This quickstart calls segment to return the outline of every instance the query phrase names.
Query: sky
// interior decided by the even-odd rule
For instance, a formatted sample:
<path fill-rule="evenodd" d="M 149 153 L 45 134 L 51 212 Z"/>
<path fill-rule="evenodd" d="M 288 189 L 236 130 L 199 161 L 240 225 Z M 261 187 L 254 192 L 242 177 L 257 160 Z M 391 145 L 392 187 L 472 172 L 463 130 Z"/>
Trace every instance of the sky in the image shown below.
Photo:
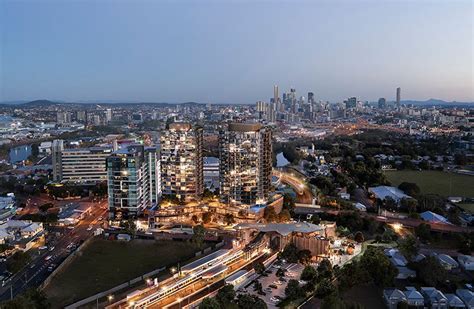
<path fill-rule="evenodd" d="M 474 101 L 474 1 L 470 0 L 375 0 L 267 1 L 203 0 L 199 1 L 89 0 L 0 0 L 0 101 L 47 99 L 69 101 L 86 101 L 115 100 L 131 102 L 170 102 L 253 103 L 259 100 L 268 101 L 273 94 L 273 85 L 279 85 L 280 93 L 296 87 L 297 94 L 305 96 L 308 91 L 313 91 L 317 99 L 338 102 L 353 95 L 363 100 L 376 101 L 380 96 L 394 101 L 396 87 L 402 87 L 402 99 L 426 100 L 430 98 L 461 101 Z"/>

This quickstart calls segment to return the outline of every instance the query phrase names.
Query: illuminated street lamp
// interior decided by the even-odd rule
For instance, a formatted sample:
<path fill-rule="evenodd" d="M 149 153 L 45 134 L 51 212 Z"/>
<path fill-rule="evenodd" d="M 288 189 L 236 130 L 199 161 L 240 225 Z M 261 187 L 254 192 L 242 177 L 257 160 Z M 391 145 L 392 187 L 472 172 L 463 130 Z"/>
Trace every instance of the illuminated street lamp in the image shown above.
<path fill-rule="evenodd" d="M 108 295 L 107 298 L 110 303 L 114 298 L 115 297 L 111 294 L 112 295 Z"/>

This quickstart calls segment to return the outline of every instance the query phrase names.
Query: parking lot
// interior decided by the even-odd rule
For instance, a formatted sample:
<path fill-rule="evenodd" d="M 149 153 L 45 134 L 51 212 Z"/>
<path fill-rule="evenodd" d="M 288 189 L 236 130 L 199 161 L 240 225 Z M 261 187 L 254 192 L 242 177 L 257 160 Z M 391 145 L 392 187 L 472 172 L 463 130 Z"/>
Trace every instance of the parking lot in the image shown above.
<path fill-rule="evenodd" d="M 262 285 L 263 291 L 266 295 L 259 295 L 257 291 L 254 291 L 254 285 L 252 284 L 246 288 L 242 287 L 240 290 L 245 293 L 248 293 L 259 297 L 264 300 L 268 307 L 269 308 L 277 308 L 277 305 L 280 300 L 285 298 L 285 290 L 287 283 L 290 279 L 294 279 L 299 280 L 301 273 L 305 267 L 300 264 L 286 263 L 282 263 L 280 266 L 276 265 L 271 266 L 267 271 L 267 276 L 260 276 L 258 280 Z M 281 280 L 275 275 L 279 267 L 283 268 L 287 270 L 283 280 Z"/>

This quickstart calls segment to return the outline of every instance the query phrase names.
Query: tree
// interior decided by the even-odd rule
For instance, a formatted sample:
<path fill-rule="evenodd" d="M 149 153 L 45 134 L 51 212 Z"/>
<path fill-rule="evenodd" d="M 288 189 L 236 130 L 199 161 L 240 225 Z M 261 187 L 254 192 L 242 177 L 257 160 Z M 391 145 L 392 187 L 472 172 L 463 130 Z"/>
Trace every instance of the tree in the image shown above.
<path fill-rule="evenodd" d="M 46 212 L 49 209 L 55 206 L 51 203 L 46 203 L 38 207 L 42 212 Z"/>
<path fill-rule="evenodd" d="M 196 244 L 198 247 L 202 247 L 202 243 L 203 244 L 206 232 L 206 230 L 203 225 L 197 225 L 193 227 L 193 231 L 192 242 Z"/>
<path fill-rule="evenodd" d="M 132 236 L 134 236 L 136 233 L 137 227 L 133 219 L 127 219 L 129 220 L 120 222 L 120 226 L 124 229 L 124 231 Z"/>
<path fill-rule="evenodd" d="M 30 262 L 31 258 L 29 254 L 25 252 L 21 251 L 17 251 L 7 260 L 6 265 L 9 272 L 15 273 L 22 269 L 22 268 Z"/>
<path fill-rule="evenodd" d="M 204 212 L 202 216 L 202 220 L 204 224 L 209 224 L 211 222 L 212 218 L 212 213 L 210 212 Z"/>
<path fill-rule="evenodd" d="M 364 241 L 364 237 L 362 232 L 358 231 L 354 236 L 354 240 L 359 243 L 365 242 Z"/>
<path fill-rule="evenodd" d="M 332 294 L 336 292 L 336 288 L 335 287 L 329 278 L 324 278 L 318 283 L 315 294 L 318 298 L 322 298 L 328 295 Z"/>
<path fill-rule="evenodd" d="M 18 295 L 12 300 L 1 303 L 0 306 L 3 309 L 20 309 L 24 308 L 39 309 L 48 309 L 52 307 L 48 300 L 44 292 L 35 289 L 31 289 L 22 294 Z"/>
<path fill-rule="evenodd" d="M 427 241 L 431 240 L 431 227 L 429 224 L 425 223 L 422 223 L 416 227 L 415 228 L 415 232 L 416 236 L 420 238 L 423 241 Z"/>
<path fill-rule="evenodd" d="M 244 294 L 239 294 L 237 298 L 237 302 L 239 309 L 266 309 L 267 307 L 266 303 L 261 299 L 258 297 L 254 295 Z"/>
<path fill-rule="evenodd" d="M 287 285 L 285 289 L 285 294 L 288 299 L 293 300 L 297 299 L 304 296 L 302 289 L 301 290 L 298 281 L 294 279 L 290 279 L 292 280 L 289 280 Z"/>
<path fill-rule="evenodd" d="M 356 285 L 363 284 L 370 281 L 370 277 L 368 273 L 364 268 L 359 261 L 353 260 L 351 262 L 345 264 L 342 268 L 338 270 L 338 286 L 341 291 L 349 290 L 351 288 Z"/>
<path fill-rule="evenodd" d="M 307 265 L 311 262 L 312 256 L 311 251 L 307 250 L 300 250 L 298 253 L 298 259 L 301 264 Z"/>
<path fill-rule="evenodd" d="M 408 236 L 400 239 L 399 238 L 398 245 L 399 249 L 402 254 L 409 260 L 411 260 L 415 257 L 418 252 L 418 247 L 416 239 L 411 235 Z"/>
<path fill-rule="evenodd" d="M 265 271 L 265 267 L 263 263 L 262 262 L 258 262 L 253 265 L 254 269 L 257 274 L 262 275 Z"/>
<path fill-rule="evenodd" d="M 420 280 L 423 281 L 426 286 L 438 286 L 446 281 L 448 275 L 446 270 L 439 262 L 436 257 L 429 256 L 417 263 L 415 263 L 414 267 Z"/>
<path fill-rule="evenodd" d="M 318 275 L 317 271 L 313 266 L 307 265 L 303 270 L 301 274 L 300 279 L 304 281 L 311 282 L 316 280 Z"/>
<path fill-rule="evenodd" d="M 318 266 L 317 271 L 319 277 L 322 278 L 330 278 L 332 277 L 333 271 L 331 263 L 328 259 L 323 259 Z"/>
<path fill-rule="evenodd" d="M 296 246 L 292 243 L 287 244 L 284 249 L 280 254 L 280 256 L 283 260 L 284 259 L 290 263 L 297 263 L 298 261 L 298 250 Z"/>
<path fill-rule="evenodd" d="M 378 285 L 384 286 L 388 286 L 392 284 L 398 272 L 397 268 L 390 262 L 389 258 L 385 255 L 381 249 L 377 247 L 369 246 L 363 255 L 360 260 L 361 266 L 367 271 L 374 283 Z"/>
<path fill-rule="evenodd" d="M 226 225 L 230 225 L 234 223 L 235 223 L 234 217 L 233 214 L 227 213 L 229 214 L 225 214 L 224 219 L 224 223 L 225 221 Z"/>
<path fill-rule="evenodd" d="M 218 301 L 214 298 L 211 298 L 207 297 L 203 299 L 203 301 L 199 304 L 199 308 L 202 309 L 221 309 L 221 307 Z"/>
<path fill-rule="evenodd" d="M 228 304 L 233 302 L 236 295 L 233 285 L 228 284 L 219 290 L 216 296 L 216 299 L 223 308 Z"/>
<path fill-rule="evenodd" d="M 420 189 L 416 183 L 404 182 L 403 182 L 397 187 L 401 190 L 406 194 L 412 197 L 416 197 L 420 193 Z"/>
<path fill-rule="evenodd" d="M 276 272 L 276 276 L 280 278 L 284 277 L 286 272 L 286 269 L 282 268 L 278 268 L 278 270 Z"/>
<path fill-rule="evenodd" d="M 264 216 L 263 214 L 264 219 L 268 222 L 273 222 L 277 221 L 278 215 L 277 215 L 273 206 L 267 206 L 264 210 Z"/>
<path fill-rule="evenodd" d="M 282 210 L 278 216 L 278 221 L 281 222 L 287 222 L 291 220 L 291 215 L 288 209 L 282 209 Z"/>

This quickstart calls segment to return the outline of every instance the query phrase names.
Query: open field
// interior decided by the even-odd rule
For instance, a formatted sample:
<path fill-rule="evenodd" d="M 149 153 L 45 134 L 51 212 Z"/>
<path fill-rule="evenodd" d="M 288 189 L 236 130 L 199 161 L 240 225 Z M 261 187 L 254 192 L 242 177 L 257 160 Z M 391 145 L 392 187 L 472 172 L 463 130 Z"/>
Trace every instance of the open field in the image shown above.
<path fill-rule="evenodd" d="M 158 268 L 169 265 L 177 265 L 178 261 L 182 262 L 194 257 L 194 253 L 198 250 L 192 245 L 186 242 L 170 241 L 135 240 L 128 242 L 113 241 L 98 239 L 91 243 L 76 260 L 71 263 L 64 271 L 56 276 L 45 291 L 54 308 L 59 308 L 102 291 L 106 290 Z"/>
<path fill-rule="evenodd" d="M 438 194 L 446 197 L 451 196 L 474 197 L 474 176 L 465 175 L 438 171 L 407 171 L 404 170 L 400 171 L 386 171 L 385 173 L 388 179 L 394 186 L 398 186 L 402 182 L 409 182 L 416 183 L 420 188 L 422 193 L 429 193 Z"/>

